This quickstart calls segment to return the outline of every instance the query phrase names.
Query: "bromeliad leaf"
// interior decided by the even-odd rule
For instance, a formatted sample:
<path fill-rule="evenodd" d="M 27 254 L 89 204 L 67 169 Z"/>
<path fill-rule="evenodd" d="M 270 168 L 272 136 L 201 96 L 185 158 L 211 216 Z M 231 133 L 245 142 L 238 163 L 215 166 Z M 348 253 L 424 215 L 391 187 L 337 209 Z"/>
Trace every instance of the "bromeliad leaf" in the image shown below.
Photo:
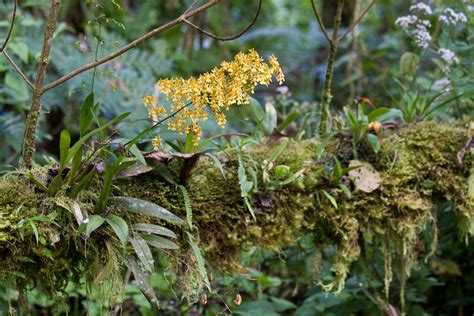
<path fill-rule="evenodd" d="M 154 260 L 150 249 L 147 243 L 139 234 L 135 233 L 134 233 L 130 239 L 130 242 L 137 256 L 140 260 L 143 265 L 143 266 L 148 272 L 152 273 L 154 269 Z"/>
<path fill-rule="evenodd" d="M 109 199 L 113 203 L 125 211 L 156 217 L 174 224 L 181 225 L 186 223 L 181 219 L 166 209 L 154 203 L 136 198 L 121 196 L 119 197 L 113 197 Z"/>
<path fill-rule="evenodd" d="M 169 240 L 159 236 L 155 235 L 141 235 L 142 238 L 150 245 L 159 249 L 171 249 L 176 250 L 174 249 L 179 249 L 179 246 L 173 242 Z"/>
<path fill-rule="evenodd" d="M 112 228 L 121 242 L 124 244 L 126 244 L 128 237 L 128 226 L 126 222 L 120 217 L 113 214 L 109 214 L 105 219 L 107 222 Z"/>
<path fill-rule="evenodd" d="M 150 234 L 160 235 L 172 238 L 177 238 L 176 234 L 172 231 L 164 227 L 152 224 L 142 223 L 138 223 L 140 224 L 133 224 L 132 226 L 133 230 L 138 231 L 144 232 Z"/>

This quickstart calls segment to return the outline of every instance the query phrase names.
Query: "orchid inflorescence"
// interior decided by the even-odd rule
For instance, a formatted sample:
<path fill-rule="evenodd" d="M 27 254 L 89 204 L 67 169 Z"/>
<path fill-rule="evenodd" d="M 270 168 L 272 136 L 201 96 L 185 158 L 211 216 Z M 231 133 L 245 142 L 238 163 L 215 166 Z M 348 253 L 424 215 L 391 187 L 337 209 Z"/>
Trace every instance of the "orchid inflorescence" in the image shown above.
<path fill-rule="evenodd" d="M 226 123 L 226 117 L 223 111 L 234 105 L 250 104 L 250 96 L 258 84 L 267 86 L 271 83 L 274 76 L 280 85 L 284 82 L 284 75 L 275 56 L 270 56 L 267 63 L 254 49 L 250 49 L 248 53 L 239 52 L 232 61 L 223 61 L 220 66 L 213 69 L 209 72 L 202 74 L 197 77 L 165 79 L 159 80 L 156 85 L 158 91 L 163 94 L 169 103 L 169 113 L 179 111 L 168 121 L 168 128 L 173 131 L 177 131 L 181 134 L 193 134 L 193 142 L 197 143 L 202 136 L 202 129 L 198 122 L 207 121 L 209 113 L 213 116 L 219 126 L 224 127 Z M 166 115 L 168 111 L 164 105 L 157 104 L 155 96 L 145 96 L 143 100 L 150 117 L 158 117 Z M 158 136 L 153 142 L 155 148 L 162 144 Z"/>

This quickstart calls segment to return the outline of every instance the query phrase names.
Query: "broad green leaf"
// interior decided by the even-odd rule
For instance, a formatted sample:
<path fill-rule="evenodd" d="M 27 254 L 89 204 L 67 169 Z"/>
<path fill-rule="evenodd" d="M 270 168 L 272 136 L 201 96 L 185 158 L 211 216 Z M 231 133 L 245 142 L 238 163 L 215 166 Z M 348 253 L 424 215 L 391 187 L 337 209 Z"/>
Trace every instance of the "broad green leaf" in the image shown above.
<path fill-rule="evenodd" d="M 137 256 L 140 260 L 143 265 L 143 266 L 148 272 L 152 273 L 154 269 L 154 260 L 150 249 L 146 241 L 138 234 L 134 233 L 130 239 L 130 243 L 131 243 Z"/>
<path fill-rule="evenodd" d="M 152 224 L 144 223 L 139 223 L 137 224 L 133 224 L 132 226 L 133 230 L 147 233 L 152 234 L 166 236 L 172 238 L 177 238 L 176 234 L 172 231 L 171 230 L 164 227 Z"/>
<path fill-rule="evenodd" d="M 28 100 L 29 96 L 29 88 L 23 79 L 17 74 L 13 72 L 8 72 L 5 77 L 5 84 L 12 89 L 15 93 L 12 97 L 19 101 L 24 101 Z"/>
<path fill-rule="evenodd" d="M 171 250 L 179 249 L 179 246 L 173 242 L 165 238 L 155 235 L 151 235 L 147 234 L 145 235 L 141 235 L 142 238 L 150 245 L 159 249 L 173 249 Z"/>
<path fill-rule="evenodd" d="M 276 129 L 277 125 L 277 112 L 275 108 L 272 103 L 266 101 L 265 106 L 265 118 L 263 122 L 264 126 L 268 133 L 271 133 Z"/>
<path fill-rule="evenodd" d="M 89 238 L 91 233 L 97 229 L 103 224 L 105 220 L 102 216 L 98 215 L 91 215 L 88 219 L 89 219 L 89 221 L 86 226 L 85 234 L 87 238 Z"/>
<path fill-rule="evenodd" d="M 9 43 L 8 48 L 10 50 L 14 53 L 25 63 L 29 62 L 28 61 L 28 47 L 25 43 L 17 41 L 13 41 Z"/>
<path fill-rule="evenodd" d="M 388 114 L 386 113 L 390 112 L 390 109 L 384 107 L 380 107 L 370 112 L 368 116 L 368 121 L 369 123 L 374 121 L 376 120 L 383 115 Z"/>
<path fill-rule="evenodd" d="M 119 207 L 125 211 L 156 217 L 175 224 L 182 225 L 186 223 L 181 219 L 166 209 L 154 203 L 140 199 L 136 198 L 120 196 L 121 197 L 113 197 L 109 199 Z"/>
<path fill-rule="evenodd" d="M 403 76 L 414 76 L 418 68 L 420 61 L 420 57 L 417 55 L 413 53 L 409 52 L 406 52 L 401 56 L 400 61 L 400 74 Z"/>
<path fill-rule="evenodd" d="M 372 134 L 368 134 L 367 137 L 368 141 L 370 142 L 371 146 L 375 153 L 378 153 L 381 147 L 380 141 L 379 140 L 377 136 Z"/>
<path fill-rule="evenodd" d="M 203 279 L 205 284 L 209 291 L 211 291 L 211 289 L 207 271 L 205 264 L 205 261 L 198 246 L 194 241 L 193 239 L 193 235 L 188 232 L 186 232 L 188 239 L 189 245 L 190 245 L 194 255 L 198 264 L 199 271 Z"/>
<path fill-rule="evenodd" d="M 116 215 L 112 214 L 109 214 L 105 219 L 107 222 L 112 228 L 121 242 L 124 244 L 126 244 L 128 237 L 128 226 L 126 222 L 120 217 Z"/>

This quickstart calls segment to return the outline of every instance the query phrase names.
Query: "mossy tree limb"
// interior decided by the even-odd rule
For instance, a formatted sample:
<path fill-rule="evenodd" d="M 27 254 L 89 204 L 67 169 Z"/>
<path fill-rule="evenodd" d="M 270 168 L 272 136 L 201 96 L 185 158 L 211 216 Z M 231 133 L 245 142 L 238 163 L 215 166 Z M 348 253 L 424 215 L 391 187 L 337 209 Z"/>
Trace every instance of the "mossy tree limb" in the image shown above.
<path fill-rule="evenodd" d="M 433 222 L 433 206 L 440 198 L 455 202 L 459 221 L 459 229 L 467 236 L 474 234 L 474 198 L 469 195 L 467 182 L 472 162 L 470 156 L 462 167 L 456 161 L 456 154 L 466 141 L 466 128 L 432 123 L 420 123 L 384 139 L 381 152 L 375 156 L 369 149 L 359 148 L 361 157 L 370 162 L 383 178 L 382 186 L 370 194 L 357 189 L 349 178 L 341 179 L 351 191 L 350 196 L 339 190 L 325 170 L 333 164 L 335 155 L 345 167 L 352 158 L 352 146 L 347 136 L 340 135 L 326 149 L 327 155 L 318 160 L 314 157 L 320 142 L 315 140 L 291 141 L 273 165 L 286 165 L 292 173 L 304 169 L 304 175 L 289 184 L 265 189 L 259 163 L 269 158 L 278 146 L 278 141 L 248 147 L 241 152 L 242 161 L 246 168 L 256 167 L 256 174 L 259 184 L 251 199 L 257 220 L 252 219 L 242 200 L 237 170 L 239 163 L 234 148 L 220 153 L 225 179 L 212 159 L 202 156 L 186 183 L 193 214 L 193 226 L 199 238 L 199 244 L 211 268 L 227 271 L 240 271 L 239 255 L 241 250 L 256 246 L 275 250 L 295 242 L 305 234 L 313 234 L 316 247 L 323 249 L 328 246 L 335 246 L 337 251 L 333 259 L 333 282 L 323 285 L 326 290 L 341 291 L 352 264 L 360 255 L 359 236 L 370 235 L 380 246 L 382 257 L 405 256 L 404 270 L 393 269 L 406 275 L 416 264 L 417 256 L 414 245 L 427 225 Z M 69 201 L 66 196 L 49 196 L 36 190 L 23 175 L 11 174 L 0 179 L 0 276 L 24 275 L 18 278 L 20 284 L 37 283 L 51 289 L 60 288 L 65 280 L 78 280 L 86 268 L 98 271 L 101 280 L 112 273 L 117 281 L 123 248 L 109 228 L 103 227 L 94 232 L 85 244 L 73 215 L 61 207 Z M 181 193 L 176 187 L 163 179 L 158 171 L 150 172 L 116 181 L 114 194 L 131 196 L 154 202 L 185 219 L 186 209 Z M 93 214 L 100 182 L 82 193 L 77 200 L 84 213 Z M 145 216 L 135 217 L 113 208 L 116 214 L 124 217 L 130 223 L 155 221 Z M 18 225 L 39 216 L 47 216 L 36 222 L 39 242 L 30 226 Z M 179 176 L 181 161 L 175 160 L 168 165 L 171 172 Z M 393 259 L 386 267 L 387 287 L 391 277 L 391 264 L 396 265 L 398 261 Z M 185 258 L 190 252 L 184 242 L 182 251 L 171 255 Z M 38 178 L 47 178 L 47 168 L 39 168 L 35 173 Z M 168 227 L 178 233 L 179 240 L 185 240 L 185 232 L 180 233 L 178 227 Z M 337 206 L 323 194 L 323 190 L 334 196 Z M 386 234 L 390 235 L 391 245 L 386 244 Z M 272 171 L 270 177 L 277 180 L 278 175 Z M 191 269 L 184 269 L 185 273 L 192 273 Z"/>

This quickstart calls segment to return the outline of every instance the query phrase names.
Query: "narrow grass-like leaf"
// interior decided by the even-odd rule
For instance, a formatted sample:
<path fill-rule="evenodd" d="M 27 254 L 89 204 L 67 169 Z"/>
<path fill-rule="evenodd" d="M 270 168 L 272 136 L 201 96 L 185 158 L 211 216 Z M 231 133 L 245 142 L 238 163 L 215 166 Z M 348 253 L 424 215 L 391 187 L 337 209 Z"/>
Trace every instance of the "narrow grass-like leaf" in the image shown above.
<path fill-rule="evenodd" d="M 156 217 L 175 224 L 182 225 L 186 223 L 181 219 L 166 209 L 154 203 L 140 199 L 136 198 L 120 196 L 121 197 L 113 197 L 109 199 L 112 202 L 125 211 Z"/>
<path fill-rule="evenodd" d="M 321 190 L 326 197 L 337 210 L 337 203 L 334 197 L 326 191 L 325 190 Z"/>

